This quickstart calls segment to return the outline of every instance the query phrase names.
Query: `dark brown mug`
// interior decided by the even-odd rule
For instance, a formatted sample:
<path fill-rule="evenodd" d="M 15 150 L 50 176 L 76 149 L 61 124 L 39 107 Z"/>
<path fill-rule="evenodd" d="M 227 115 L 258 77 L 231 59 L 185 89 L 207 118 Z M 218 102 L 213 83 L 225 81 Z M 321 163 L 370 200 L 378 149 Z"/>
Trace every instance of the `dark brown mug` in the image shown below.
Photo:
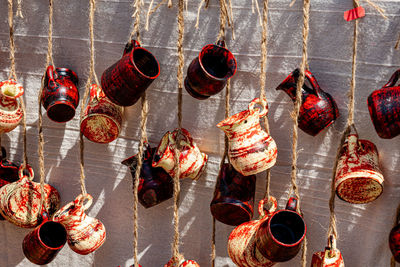
<path fill-rule="evenodd" d="M 53 221 L 48 219 L 48 215 L 43 212 L 43 219 L 42 223 L 38 226 L 24 238 L 22 245 L 25 257 L 33 263 L 39 265 L 43 265 L 51 262 L 55 258 L 58 253 L 63 247 L 67 240 L 67 233 L 65 227 L 61 223 Z"/>
<path fill-rule="evenodd" d="M 215 219 L 225 224 L 229 225 L 236 226 L 248 221 L 252 218 L 254 210 L 254 199 L 256 183 L 256 175 L 245 176 L 236 171 L 231 164 L 223 164 L 217 179 L 217 184 L 215 190 L 213 199 L 210 205 L 211 212 Z"/>
<path fill-rule="evenodd" d="M 257 232 L 256 245 L 261 254 L 272 262 L 282 262 L 287 261 L 296 256 L 300 249 L 303 240 L 306 234 L 306 225 L 301 215 L 296 211 L 297 203 L 297 198 L 291 197 L 288 201 L 286 209 L 276 211 L 266 220 L 261 224 Z"/>

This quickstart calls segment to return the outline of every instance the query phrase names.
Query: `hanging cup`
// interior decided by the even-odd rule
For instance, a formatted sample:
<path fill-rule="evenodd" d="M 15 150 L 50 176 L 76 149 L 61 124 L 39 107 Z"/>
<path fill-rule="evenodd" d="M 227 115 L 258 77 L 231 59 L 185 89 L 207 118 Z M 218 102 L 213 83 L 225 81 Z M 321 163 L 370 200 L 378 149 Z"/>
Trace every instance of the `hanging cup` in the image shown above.
<path fill-rule="evenodd" d="M 317 252 L 313 254 L 312 258 L 311 267 L 345 267 L 344 263 L 343 258 L 340 251 L 336 248 L 336 241 L 333 236 L 330 236 L 329 240 L 328 241 L 328 245 L 325 249 L 325 251 Z"/>
<path fill-rule="evenodd" d="M 244 176 L 238 172 L 230 164 L 224 163 L 217 178 L 217 184 L 215 190 L 213 199 L 210 205 L 211 212 L 215 219 L 225 224 L 236 226 L 251 220 L 253 213 L 254 199 L 256 183 L 256 175 Z"/>
<path fill-rule="evenodd" d="M 119 136 L 122 120 L 122 108 L 119 106 L 113 103 L 106 97 L 99 85 L 93 84 L 90 90 L 90 99 L 88 105 L 85 110 L 84 116 L 81 123 L 80 129 L 84 136 L 91 141 L 98 143 L 108 143 L 114 141 Z"/>
<path fill-rule="evenodd" d="M 147 50 L 141 47 L 138 41 L 132 39 L 125 47 L 122 58 L 103 72 L 101 79 L 101 85 L 106 96 L 114 103 L 121 106 L 130 106 L 136 103 L 153 81 L 159 76 L 160 70 L 159 64 L 155 57 Z"/>
<path fill-rule="evenodd" d="M 400 134 L 400 86 L 396 84 L 399 79 L 400 75 L 400 69 L 393 74 L 387 84 L 385 84 L 382 88 L 371 93 L 368 98 L 367 102 L 370 115 L 372 121 L 375 129 L 378 135 L 382 138 L 386 139 L 390 139 Z"/>
<path fill-rule="evenodd" d="M 24 90 L 23 86 L 12 79 L 8 80 L 2 81 L 0 83 L 0 134 L 4 133 L 9 132 L 17 127 L 23 118 L 24 114 L 21 103 L 19 99 L 23 94 Z"/>
<path fill-rule="evenodd" d="M 67 234 L 66 230 L 62 224 L 48 219 L 48 215 L 44 213 L 43 216 L 43 220 L 40 225 L 27 235 L 25 237 L 22 244 L 23 252 L 26 258 L 33 263 L 39 265 L 44 265 L 49 263 L 55 258 L 58 253 L 63 247 L 67 239 Z"/>
<path fill-rule="evenodd" d="M 379 167 L 379 156 L 377 148 L 373 143 L 367 140 L 360 140 L 356 134 L 349 134 L 340 152 L 340 156 L 336 171 L 335 186 L 338 197 L 345 201 L 356 204 L 368 203 L 376 199 L 382 194 L 384 177 Z"/>
<path fill-rule="evenodd" d="M 75 114 L 75 110 L 79 103 L 79 92 L 77 88 L 78 84 L 78 76 L 72 70 L 65 68 L 58 68 L 54 69 L 53 65 L 49 65 L 46 71 L 44 82 L 44 87 L 42 93 L 42 102 L 43 106 L 47 111 L 47 116 L 53 121 L 61 123 L 71 120 Z"/>
<path fill-rule="evenodd" d="M 229 78 L 230 78 L 236 73 L 237 65 L 236 60 L 232 53 L 227 48 L 226 50 L 224 41 L 220 40 L 215 44 L 209 44 L 203 47 L 198 57 L 195 58 L 188 67 L 187 76 L 185 79 L 185 87 L 188 93 L 195 98 L 202 100 L 218 93 L 224 88 Z"/>

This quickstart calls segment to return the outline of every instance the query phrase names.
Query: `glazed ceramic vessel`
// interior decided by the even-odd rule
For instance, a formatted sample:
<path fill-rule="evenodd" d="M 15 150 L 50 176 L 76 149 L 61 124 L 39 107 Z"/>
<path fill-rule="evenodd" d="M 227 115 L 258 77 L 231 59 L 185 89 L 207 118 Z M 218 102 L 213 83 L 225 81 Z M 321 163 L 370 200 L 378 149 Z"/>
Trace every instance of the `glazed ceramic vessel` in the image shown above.
<path fill-rule="evenodd" d="M 152 166 L 155 167 L 162 167 L 171 177 L 175 177 L 175 153 L 179 153 L 179 179 L 188 178 L 195 180 L 199 179 L 204 170 L 205 170 L 208 157 L 205 153 L 202 153 L 192 138 L 190 134 L 186 129 L 182 128 L 183 129 L 176 129 L 172 132 L 167 132 L 162 138 L 154 155 Z"/>
<path fill-rule="evenodd" d="M 19 98 L 23 95 L 24 91 L 22 85 L 18 83 L 14 80 L 10 79 L 10 80 L 1 81 L 0 84 L 0 134 L 4 133 L 9 132 L 17 127 L 21 121 L 24 115 L 22 107 Z"/>
<path fill-rule="evenodd" d="M 356 134 L 349 134 L 340 152 L 340 156 L 336 170 L 335 183 L 336 192 L 339 198 L 348 202 L 358 204 L 367 203 L 373 201 L 381 195 L 383 191 L 383 184 L 384 178 L 379 166 L 379 156 L 377 148 L 373 143 L 367 140 L 360 140 Z"/>
<path fill-rule="evenodd" d="M 53 221 L 63 224 L 67 232 L 67 238 L 68 244 L 73 251 L 81 255 L 85 255 L 93 252 L 101 246 L 102 246 L 106 239 L 106 231 L 102 222 L 95 218 L 89 216 L 84 212 L 92 205 L 92 196 L 88 194 L 86 196 L 80 195 L 73 201 L 66 205 L 54 214 Z"/>
<path fill-rule="evenodd" d="M 93 84 L 90 90 L 90 99 L 88 105 L 85 110 L 84 116 L 81 123 L 80 130 L 86 138 L 87 138 L 91 141 L 98 143 L 108 143 L 114 141 L 119 135 L 121 129 L 122 117 L 122 107 L 119 106 L 110 101 L 105 95 L 99 85 Z"/>
<path fill-rule="evenodd" d="M 314 253 L 312 257 L 311 267 L 345 267 L 344 263 L 343 258 L 340 251 L 336 248 L 336 242 L 333 237 L 330 238 L 332 239 L 328 241 L 328 245 L 325 249 L 324 251 Z"/>
<path fill-rule="evenodd" d="M 19 180 L 19 173 L 18 175 L 19 166 L 16 164 L 7 160 L 7 156 L 6 151 L 4 147 L 1 147 L 2 154 L 0 164 L 0 188 L 7 184 L 9 184 L 15 182 Z M 0 220 L 4 220 L 3 215 L 2 217 L 0 213 Z"/>
<path fill-rule="evenodd" d="M 46 212 L 47 214 L 51 215 L 59 208 L 60 198 L 58 191 L 53 187 L 47 184 L 44 185 L 44 190 L 45 194 L 44 199 L 44 205 L 40 211 L 41 193 L 40 184 L 32 181 L 34 177 L 33 169 L 27 165 L 28 174 L 24 173 L 21 166 L 19 170 L 19 180 L 15 182 L 5 185 L 0 190 L 0 212 L 3 217 L 12 223 L 20 227 L 29 228 L 35 227 L 40 224 L 39 218 L 42 212 Z"/>
<path fill-rule="evenodd" d="M 268 112 L 268 108 L 266 99 L 262 99 L 256 98 L 249 104 L 248 109 L 229 117 L 217 124 L 218 127 L 225 132 L 229 140 L 229 148 L 228 155 L 230 162 L 238 172 L 245 176 L 256 174 L 270 168 L 275 164 L 277 155 L 277 149 L 276 144 L 272 137 L 261 128 L 260 122 L 260 118 L 266 116 Z M 255 104 L 260 104 L 263 109 L 255 108 Z"/>
<path fill-rule="evenodd" d="M 179 260 L 175 260 L 175 258 L 171 258 L 169 262 L 163 266 L 166 267 L 200 267 L 200 266 L 196 261 L 192 260 L 188 260 L 182 259 L 178 261 Z M 175 263 L 178 262 L 180 263 Z"/>

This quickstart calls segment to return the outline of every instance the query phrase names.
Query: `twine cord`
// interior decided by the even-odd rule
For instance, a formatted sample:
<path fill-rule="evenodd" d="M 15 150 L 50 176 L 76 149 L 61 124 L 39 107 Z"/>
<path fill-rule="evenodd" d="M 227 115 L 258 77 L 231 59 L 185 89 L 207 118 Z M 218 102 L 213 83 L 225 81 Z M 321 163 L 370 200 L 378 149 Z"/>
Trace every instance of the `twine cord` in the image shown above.
<path fill-rule="evenodd" d="M 136 39 L 139 43 L 141 42 L 140 37 L 140 18 L 141 8 L 143 4 L 143 0 L 135 0 L 133 4 L 134 10 L 135 10 L 132 16 L 135 20 L 133 29 L 130 35 L 130 39 L 133 39 L 133 36 L 136 35 Z M 153 1 L 152 1 L 150 5 L 151 5 Z"/>
<path fill-rule="evenodd" d="M 184 8 L 184 2 L 181 0 L 179 0 L 178 13 L 178 40 L 177 44 L 178 60 L 178 68 L 177 72 L 178 88 L 178 128 L 182 128 L 182 100 L 183 80 L 184 58 L 183 49 L 184 27 L 184 18 L 183 14 Z"/>
<path fill-rule="evenodd" d="M 400 33 L 397 40 L 397 41 L 394 48 L 397 50 L 399 49 L 400 43 Z"/>
<path fill-rule="evenodd" d="M 8 14 L 9 32 L 9 36 L 10 56 L 10 72 L 8 78 L 8 79 L 12 79 L 17 80 L 15 65 L 15 50 L 14 35 L 13 16 L 13 0 L 8 0 Z"/>
<path fill-rule="evenodd" d="M 16 16 L 22 18 L 23 18 L 22 7 L 22 0 L 17 0 L 17 9 Z"/>

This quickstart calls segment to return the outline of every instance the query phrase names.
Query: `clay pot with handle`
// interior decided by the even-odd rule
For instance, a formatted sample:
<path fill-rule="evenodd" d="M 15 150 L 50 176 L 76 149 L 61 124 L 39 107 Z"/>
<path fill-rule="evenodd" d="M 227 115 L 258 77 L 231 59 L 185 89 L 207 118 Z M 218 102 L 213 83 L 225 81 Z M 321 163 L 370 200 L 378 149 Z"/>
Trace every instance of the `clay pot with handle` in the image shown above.
<path fill-rule="evenodd" d="M 19 99 L 23 94 L 24 90 L 23 86 L 12 79 L 8 80 L 2 81 L 0 83 L 0 134 L 3 133 L 9 132 L 17 127 L 21 121 L 24 115 L 23 109 Z"/>

